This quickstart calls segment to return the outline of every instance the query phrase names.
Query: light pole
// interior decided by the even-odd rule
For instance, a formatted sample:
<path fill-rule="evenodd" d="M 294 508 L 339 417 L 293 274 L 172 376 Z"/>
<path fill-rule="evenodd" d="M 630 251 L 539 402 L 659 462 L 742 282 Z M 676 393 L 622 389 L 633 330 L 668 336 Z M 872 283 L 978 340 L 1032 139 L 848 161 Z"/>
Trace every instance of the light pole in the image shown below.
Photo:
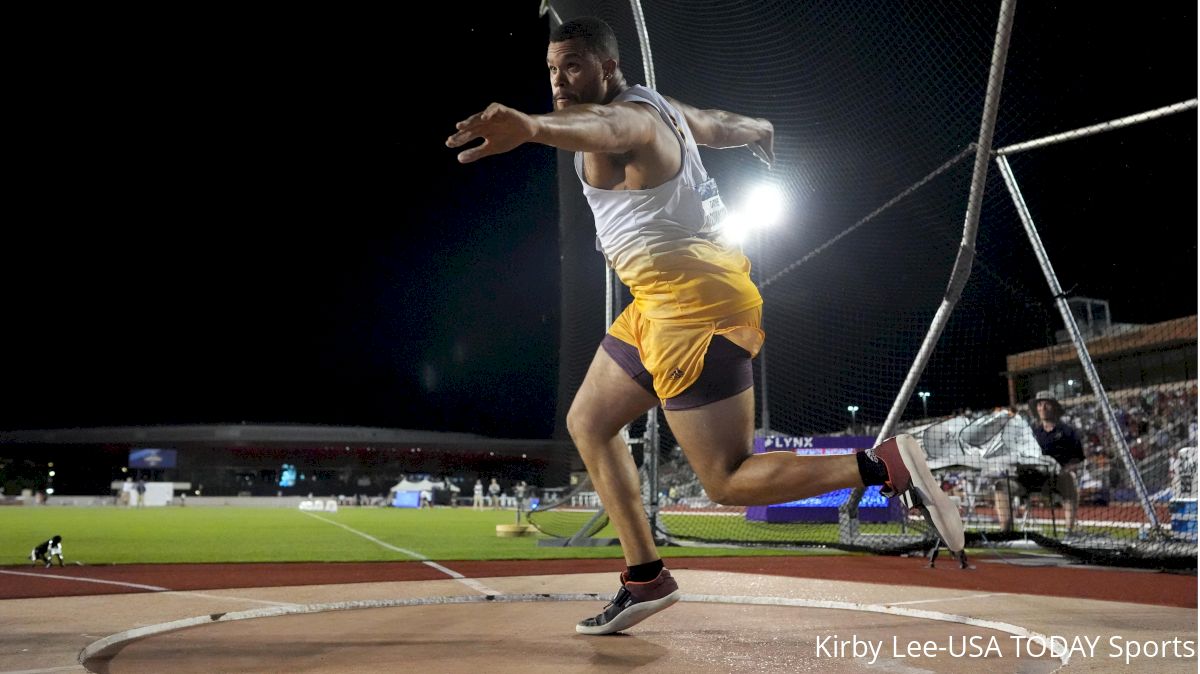
<path fill-rule="evenodd" d="M 741 247 L 752 229 L 755 235 L 755 253 L 758 258 L 753 266 L 757 269 L 758 285 L 761 291 L 765 277 L 765 259 L 764 230 L 778 223 L 783 213 L 784 203 L 783 195 L 778 187 L 771 183 L 765 183 L 754 188 L 743 208 L 736 212 L 731 210 L 727 212 L 720 226 L 721 236 L 726 242 Z M 764 345 L 757 354 L 760 370 L 760 402 L 761 432 L 764 436 L 770 433 L 770 417 L 767 361 Z"/>
<path fill-rule="evenodd" d="M 852 419 L 851 429 L 852 431 L 856 423 L 856 413 L 860 408 L 856 405 L 850 405 L 846 409 L 851 413 Z"/>
<path fill-rule="evenodd" d="M 922 401 L 924 413 L 924 417 L 927 418 L 929 417 L 927 401 L 931 394 L 930 392 L 926 391 L 921 391 L 917 394 Z"/>
<path fill-rule="evenodd" d="M 758 358 L 760 366 L 761 384 L 760 388 L 761 396 L 761 422 L 762 432 L 764 437 L 770 434 L 770 423 L 768 377 L 766 346 L 765 344 L 759 349 Z M 764 242 L 764 234 L 765 226 L 755 227 L 756 234 L 757 252 L 759 256 L 756 266 L 758 270 L 758 286 L 761 292 L 763 281 L 766 277 L 765 270 L 765 260 L 766 254 Z M 760 317 L 760 329 L 766 329 L 761 318 Z"/>

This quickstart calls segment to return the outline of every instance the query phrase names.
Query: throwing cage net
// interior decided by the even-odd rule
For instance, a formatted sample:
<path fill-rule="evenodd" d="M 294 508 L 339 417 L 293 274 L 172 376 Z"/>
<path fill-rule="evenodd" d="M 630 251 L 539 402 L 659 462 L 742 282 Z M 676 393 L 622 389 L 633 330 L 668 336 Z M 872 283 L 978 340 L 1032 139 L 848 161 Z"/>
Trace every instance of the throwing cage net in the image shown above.
<path fill-rule="evenodd" d="M 846 453 L 900 432 L 914 433 L 964 518 L 970 543 L 1029 540 L 1087 560 L 1194 568 L 1196 551 L 1196 226 L 1195 7 L 1185 6 L 1113 15 L 1046 3 L 936 1 L 905 5 L 865 2 L 543 2 L 552 26 L 578 15 L 600 16 L 616 29 L 625 76 L 701 108 L 724 108 L 774 122 L 777 163 L 770 171 L 745 149 L 702 152 L 731 212 L 748 209 L 747 196 L 760 181 L 772 183 L 784 194 L 784 216 L 776 226 L 748 231 L 743 243 L 764 298 L 765 350 L 755 362 L 757 451 Z M 926 547 L 937 539 L 922 520 L 881 499 L 876 488 L 766 507 L 729 507 L 711 502 L 663 420 L 655 415 L 630 427 L 631 448 L 643 466 L 646 509 L 659 535 L 677 541 L 763 545 L 824 545 L 889 553 Z M 563 307 L 558 436 L 566 438 L 563 419 L 607 324 L 630 298 L 606 273 L 569 153 L 559 153 Z M 584 481 L 530 520 L 555 536 L 594 535 L 603 525 L 602 508 Z M 1064 464 L 1045 454 L 1033 431 L 1041 423 L 1030 400 L 1050 392 L 1081 442 L 1082 457 Z M 1108 296 L 1145 297 L 1145 302 L 1109 302 Z"/>

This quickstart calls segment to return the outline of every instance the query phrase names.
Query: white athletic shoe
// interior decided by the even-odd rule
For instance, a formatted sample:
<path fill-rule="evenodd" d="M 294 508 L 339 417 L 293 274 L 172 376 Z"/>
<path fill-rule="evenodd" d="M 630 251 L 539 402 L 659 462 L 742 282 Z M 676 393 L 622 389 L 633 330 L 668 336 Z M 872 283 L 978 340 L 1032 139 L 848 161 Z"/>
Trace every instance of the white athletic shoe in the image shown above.
<path fill-rule="evenodd" d="M 865 452 L 870 459 L 884 462 L 889 476 L 882 491 L 884 496 L 897 497 L 909 508 L 920 508 L 953 553 L 961 552 L 965 544 L 962 520 L 957 506 L 953 504 L 942 490 L 940 484 L 929 470 L 923 449 L 912 435 L 900 434 Z"/>

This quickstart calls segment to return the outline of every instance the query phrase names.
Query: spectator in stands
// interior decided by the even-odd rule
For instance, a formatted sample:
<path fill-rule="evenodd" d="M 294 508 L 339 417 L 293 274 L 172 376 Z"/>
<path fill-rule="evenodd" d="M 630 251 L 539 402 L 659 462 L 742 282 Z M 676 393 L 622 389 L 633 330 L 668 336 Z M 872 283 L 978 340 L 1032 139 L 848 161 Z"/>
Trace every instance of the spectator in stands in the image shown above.
<path fill-rule="evenodd" d="M 483 494 L 484 490 L 481 479 L 477 479 L 474 485 L 472 506 L 473 510 L 483 510 Z"/>
<path fill-rule="evenodd" d="M 1077 473 L 1085 457 L 1078 434 L 1072 426 L 1063 421 L 1063 406 L 1047 391 L 1040 391 L 1029 404 L 1037 419 L 1033 424 L 1033 433 L 1044 455 L 1053 458 L 1060 465 L 1056 472 L 1048 474 L 1040 470 L 1018 467 L 1016 477 L 1010 490 L 1010 478 L 1003 478 L 997 485 L 996 503 L 998 520 L 1002 530 L 1009 530 L 1011 525 L 1011 491 L 1019 490 L 1025 493 L 1040 491 L 1049 499 L 1057 493 L 1063 501 L 1067 531 L 1074 530 L 1079 499 Z"/>

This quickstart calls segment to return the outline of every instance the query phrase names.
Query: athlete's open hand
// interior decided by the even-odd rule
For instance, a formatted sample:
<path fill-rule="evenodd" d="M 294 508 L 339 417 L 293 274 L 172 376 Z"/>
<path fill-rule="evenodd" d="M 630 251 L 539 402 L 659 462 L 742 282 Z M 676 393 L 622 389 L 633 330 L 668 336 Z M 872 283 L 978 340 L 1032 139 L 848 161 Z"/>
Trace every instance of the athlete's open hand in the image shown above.
<path fill-rule="evenodd" d="M 760 120 L 763 128 L 760 133 L 760 139 L 749 144 L 749 148 L 755 156 L 765 163 L 769 168 L 773 168 L 775 157 L 773 147 L 773 141 L 774 129 L 772 124 L 766 120 Z"/>
<path fill-rule="evenodd" d="M 533 119 L 529 115 L 497 103 L 493 103 L 484 110 L 456 124 L 457 132 L 447 138 L 446 145 L 451 148 L 460 147 L 477 138 L 482 138 L 483 142 L 458 154 L 458 162 L 468 163 L 484 157 L 509 151 L 533 138 L 535 130 Z"/>

